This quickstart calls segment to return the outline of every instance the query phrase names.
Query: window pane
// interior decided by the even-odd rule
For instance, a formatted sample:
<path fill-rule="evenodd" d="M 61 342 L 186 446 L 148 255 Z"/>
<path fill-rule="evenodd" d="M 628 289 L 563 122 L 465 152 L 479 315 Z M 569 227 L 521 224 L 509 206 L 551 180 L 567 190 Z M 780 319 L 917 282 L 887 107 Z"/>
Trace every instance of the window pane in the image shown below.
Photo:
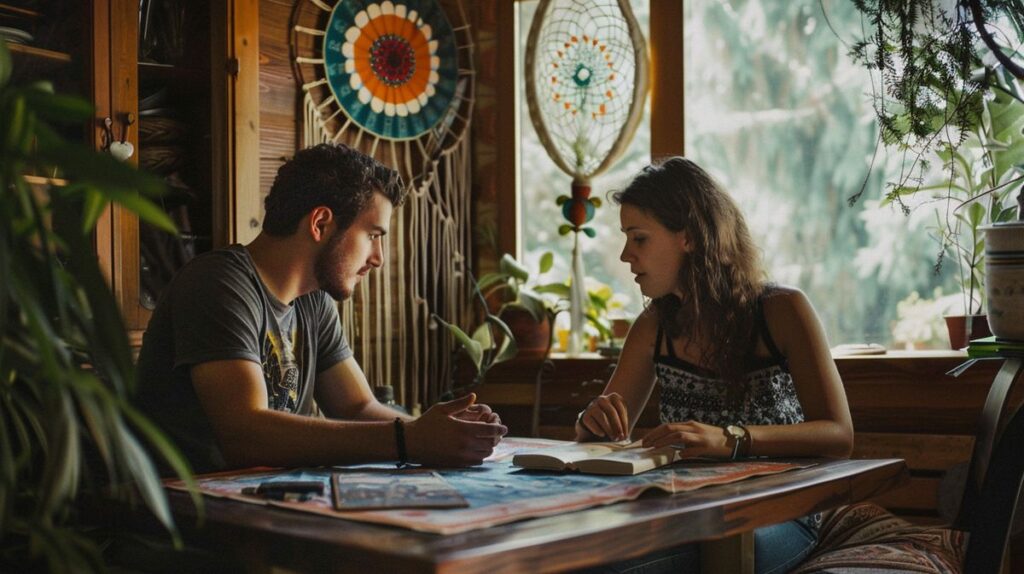
<path fill-rule="evenodd" d="M 937 276 L 932 270 L 940 247 L 925 228 L 934 222 L 933 210 L 924 207 L 905 217 L 899 210 L 876 207 L 887 182 L 898 179 L 899 158 L 882 148 L 875 152 L 878 131 L 870 101 L 872 83 L 867 71 L 847 57 L 854 34 L 866 25 L 848 0 L 734 0 L 717 2 L 685 2 L 685 121 L 687 154 L 714 175 L 739 202 L 762 249 L 772 280 L 802 288 L 815 304 L 832 343 L 861 342 L 904 345 L 909 340 L 922 340 L 934 347 L 945 343 L 940 311 L 919 301 L 943 296 L 959 301 L 951 263 Z M 864 195 L 851 207 L 847 200 L 866 184 Z"/>
<path fill-rule="evenodd" d="M 526 98 L 522 64 L 525 60 L 527 37 L 538 3 L 534 1 L 519 1 L 520 48 L 518 61 L 517 80 L 520 121 L 520 143 L 521 232 L 523 257 L 530 270 L 536 269 L 538 260 L 543 253 L 550 251 L 555 255 L 555 266 L 544 278 L 547 282 L 560 281 L 569 278 L 573 240 L 573 235 L 559 236 L 558 229 L 565 221 L 556 202 L 557 196 L 571 194 L 571 178 L 558 169 L 541 144 L 531 123 Z M 601 198 L 603 205 L 596 210 L 594 218 L 589 224 L 598 234 L 592 239 L 580 233 L 586 275 L 611 287 L 616 294 L 616 302 L 625 305 L 621 312 L 634 317 L 642 307 L 641 294 L 627 266 L 618 259 L 623 244 L 617 208 L 609 204 L 607 194 L 622 187 L 650 160 L 649 106 L 645 106 L 645 114 L 633 139 L 622 156 L 605 172 L 592 180 L 592 196 Z M 646 38 L 648 31 L 648 0 L 636 0 L 630 4 Z"/>

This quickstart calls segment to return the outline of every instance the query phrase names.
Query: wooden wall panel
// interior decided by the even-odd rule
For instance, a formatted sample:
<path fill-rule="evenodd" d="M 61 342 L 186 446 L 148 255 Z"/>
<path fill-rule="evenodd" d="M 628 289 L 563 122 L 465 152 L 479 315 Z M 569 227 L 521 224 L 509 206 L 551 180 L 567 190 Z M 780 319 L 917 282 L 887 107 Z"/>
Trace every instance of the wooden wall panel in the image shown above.
<path fill-rule="evenodd" d="M 260 123 L 259 136 L 260 176 L 259 181 L 260 205 L 269 191 L 278 167 L 295 153 L 298 143 L 299 92 L 293 77 L 289 51 L 289 25 L 293 4 L 292 0 L 260 0 L 260 69 L 259 73 Z"/>

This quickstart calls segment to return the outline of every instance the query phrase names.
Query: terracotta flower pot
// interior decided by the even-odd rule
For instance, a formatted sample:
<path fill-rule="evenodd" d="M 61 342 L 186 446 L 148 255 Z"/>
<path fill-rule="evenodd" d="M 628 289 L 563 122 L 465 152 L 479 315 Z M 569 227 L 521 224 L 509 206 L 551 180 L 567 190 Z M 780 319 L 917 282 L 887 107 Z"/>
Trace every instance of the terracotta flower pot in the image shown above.
<path fill-rule="evenodd" d="M 538 322 L 529 311 L 519 307 L 510 306 L 503 310 L 500 317 L 509 327 L 515 339 L 518 349 L 517 358 L 541 358 L 545 357 L 549 349 L 552 333 L 551 321 L 545 316 L 543 320 Z"/>
<path fill-rule="evenodd" d="M 944 317 L 947 327 L 950 343 L 950 348 L 954 350 L 965 348 L 971 339 L 976 339 L 989 336 L 992 334 L 989 328 L 986 315 L 973 315 L 969 316 L 959 315 L 950 315 Z"/>

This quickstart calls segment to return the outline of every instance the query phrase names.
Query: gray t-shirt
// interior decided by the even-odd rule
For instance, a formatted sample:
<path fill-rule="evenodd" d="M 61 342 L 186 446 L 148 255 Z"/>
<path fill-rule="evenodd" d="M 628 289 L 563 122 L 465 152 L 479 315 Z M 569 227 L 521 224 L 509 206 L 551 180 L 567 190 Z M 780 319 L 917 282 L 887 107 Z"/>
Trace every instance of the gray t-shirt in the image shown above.
<path fill-rule="evenodd" d="M 262 366 L 270 409 L 305 415 L 312 414 L 315 379 L 318 374 L 353 355 L 343 334 L 336 305 L 326 293 L 319 290 L 299 297 L 287 305 L 278 300 L 264 285 L 247 250 L 238 244 L 198 256 L 181 269 L 163 293 L 144 336 L 138 366 L 139 390 L 136 403 L 182 450 L 197 473 L 223 469 L 226 464 L 192 384 L 190 370 L 194 365 L 210 361 L 238 359 L 252 361 Z"/>

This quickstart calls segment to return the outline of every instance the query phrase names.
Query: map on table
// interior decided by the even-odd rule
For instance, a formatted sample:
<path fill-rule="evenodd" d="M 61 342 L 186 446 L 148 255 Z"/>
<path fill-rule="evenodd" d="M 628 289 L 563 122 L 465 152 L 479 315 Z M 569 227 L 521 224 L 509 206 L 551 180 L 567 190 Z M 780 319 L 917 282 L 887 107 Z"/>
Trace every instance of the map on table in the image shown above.
<path fill-rule="evenodd" d="M 339 518 L 402 527 L 418 531 L 442 534 L 452 534 L 537 517 L 553 515 L 635 499 L 647 490 L 656 489 L 672 494 L 694 490 L 705 486 L 730 483 L 752 477 L 779 473 L 807 466 L 790 462 L 750 461 L 728 462 L 684 461 L 634 476 L 604 476 L 562 472 L 528 471 L 512 466 L 511 459 L 518 451 L 565 445 L 565 441 L 538 439 L 505 438 L 482 466 L 463 469 L 441 469 L 435 471 L 468 502 L 468 507 L 443 509 L 404 509 L 343 511 L 335 510 L 332 500 L 331 478 L 334 473 L 343 484 L 346 472 L 357 471 L 380 473 L 388 470 L 379 465 L 366 465 L 338 468 L 275 469 L 269 468 L 201 475 L 196 478 L 201 492 L 206 495 L 327 515 Z M 312 481 L 323 481 L 324 493 L 302 502 L 279 501 L 243 494 L 241 489 L 275 481 Z M 166 480 L 164 486 L 178 490 L 188 490 L 181 480 Z M 390 471 L 400 482 L 402 473 L 391 467 Z"/>

